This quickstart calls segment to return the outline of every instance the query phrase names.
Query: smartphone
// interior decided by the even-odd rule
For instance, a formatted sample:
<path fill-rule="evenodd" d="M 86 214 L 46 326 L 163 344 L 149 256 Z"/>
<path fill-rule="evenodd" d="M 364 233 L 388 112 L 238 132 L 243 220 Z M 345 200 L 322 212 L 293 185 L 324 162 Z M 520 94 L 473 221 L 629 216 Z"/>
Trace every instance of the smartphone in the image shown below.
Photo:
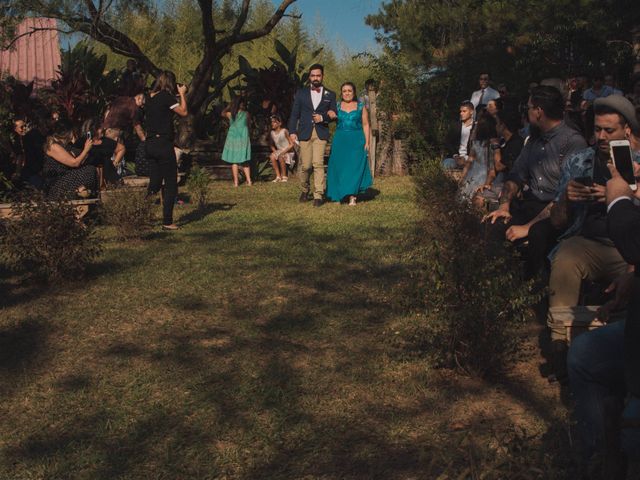
<path fill-rule="evenodd" d="M 91 139 L 92 138 L 92 134 L 89 130 L 87 133 L 86 131 L 86 137 L 87 139 Z"/>
<path fill-rule="evenodd" d="M 612 159 L 616 168 L 623 178 L 629 185 L 633 191 L 637 191 L 637 185 L 635 180 L 635 176 L 633 168 L 632 154 L 631 152 L 629 140 L 613 140 L 609 142 L 611 159 Z"/>
<path fill-rule="evenodd" d="M 578 177 L 574 179 L 577 182 L 585 186 L 592 186 L 593 184 L 593 178 L 589 176 L 584 176 L 582 177 Z"/>

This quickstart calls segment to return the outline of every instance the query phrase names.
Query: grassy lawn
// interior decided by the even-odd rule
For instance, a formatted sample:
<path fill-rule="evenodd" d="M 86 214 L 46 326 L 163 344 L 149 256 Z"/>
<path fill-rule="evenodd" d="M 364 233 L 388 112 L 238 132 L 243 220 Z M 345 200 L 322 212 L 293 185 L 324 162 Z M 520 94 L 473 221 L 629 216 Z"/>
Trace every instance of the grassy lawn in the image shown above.
<path fill-rule="evenodd" d="M 550 479 L 539 459 L 552 449 L 566 421 L 555 390 L 550 390 L 527 365 L 538 361 L 534 347 L 508 378 L 496 386 L 429 369 L 423 360 L 397 355 L 392 346 L 394 320 L 410 313 L 411 253 L 417 212 L 411 179 L 394 178 L 377 181 L 378 196 L 355 207 L 329 204 L 317 209 L 297 202 L 297 184 L 263 184 L 235 189 L 227 182 L 213 184 L 207 214 L 200 214 L 187 205 L 176 209 L 177 218 L 186 224 L 178 233 L 157 233 L 144 243 L 116 243 L 105 228 L 105 254 L 85 281 L 44 289 L 12 277 L 0 284 L 0 479 L 399 479 L 472 478 L 476 468 L 493 468 L 514 440 L 521 442 L 520 451 Z M 511 468 L 533 469 L 524 459 Z M 532 475 L 510 478 L 544 478 Z"/>

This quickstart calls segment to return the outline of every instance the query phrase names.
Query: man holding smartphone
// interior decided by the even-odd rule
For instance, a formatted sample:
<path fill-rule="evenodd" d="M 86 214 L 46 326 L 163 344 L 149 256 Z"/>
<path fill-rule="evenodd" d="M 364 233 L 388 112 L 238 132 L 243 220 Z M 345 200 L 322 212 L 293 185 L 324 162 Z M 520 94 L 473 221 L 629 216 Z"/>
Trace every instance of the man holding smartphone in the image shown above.
<path fill-rule="evenodd" d="M 597 145 L 576 153 L 565 162 L 556 200 L 551 210 L 551 220 L 554 227 L 565 232 L 559 238 L 561 242 L 551 256 L 550 292 L 549 296 L 550 320 L 555 307 L 569 307 L 578 305 L 582 280 L 609 283 L 629 270 L 629 266 L 615 247 L 607 232 L 606 182 L 612 177 L 607 166 L 610 161 L 610 143 L 628 139 L 632 131 L 637 131 L 639 127 L 633 106 L 625 97 L 613 95 L 595 100 L 594 105 L 595 118 L 594 129 Z M 565 344 L 565 331 L 552 331 L 552 340 Z"/>

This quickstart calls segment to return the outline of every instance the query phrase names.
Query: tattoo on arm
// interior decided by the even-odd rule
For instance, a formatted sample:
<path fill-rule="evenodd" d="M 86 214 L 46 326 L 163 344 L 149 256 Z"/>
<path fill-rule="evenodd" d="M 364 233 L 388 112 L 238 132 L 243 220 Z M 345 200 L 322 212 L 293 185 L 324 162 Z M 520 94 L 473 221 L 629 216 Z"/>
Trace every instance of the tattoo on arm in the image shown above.
<path fill-rule="evenodd" d="M 505 183 L 502 194 L 500 200 L 500 204 L 509 204 L 517 194 L 519 191 L 519 186 L 514 182 L 509 180 Z"/>

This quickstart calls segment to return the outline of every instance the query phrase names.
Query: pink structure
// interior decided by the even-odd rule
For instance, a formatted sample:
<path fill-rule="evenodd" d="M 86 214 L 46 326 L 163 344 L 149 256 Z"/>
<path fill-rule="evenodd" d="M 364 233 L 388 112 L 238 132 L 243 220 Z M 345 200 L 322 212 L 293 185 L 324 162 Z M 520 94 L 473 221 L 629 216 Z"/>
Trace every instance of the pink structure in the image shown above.
<path fill-rule="evenodd" d="M 16 34 L 21 35 L 32 32 L 19 38 L 10 50 L 0 50 L 0 76 L 10 75 L 23 82 L 28 83 L 33 81 L 35 89 L 47 86 L 57 78 L 57 71 L 61 62 L 60 46 L 56 20 L 47 18 L 27 18 L 17 27 Z"/>

